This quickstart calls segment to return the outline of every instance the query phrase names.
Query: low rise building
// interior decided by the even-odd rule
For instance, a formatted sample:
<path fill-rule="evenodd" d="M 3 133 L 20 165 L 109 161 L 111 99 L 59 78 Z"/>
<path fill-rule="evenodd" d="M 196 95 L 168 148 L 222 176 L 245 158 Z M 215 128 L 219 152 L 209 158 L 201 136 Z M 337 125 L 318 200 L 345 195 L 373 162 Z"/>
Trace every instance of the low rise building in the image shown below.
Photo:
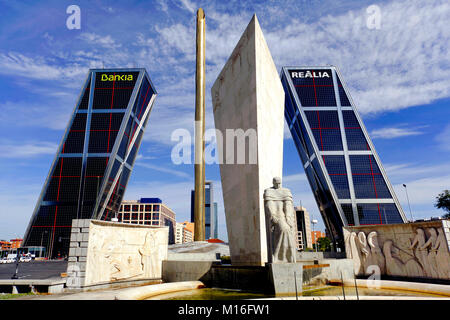
<path fill-rule="evenodd" d="M 11 244 L 11 248 L 13 249 L 21 247 L 23 240 L 22 238 L 15 238 L 17 239 L 12 239 L 10 240 Z"/>
<path fill-rule="evenodd" d="M 157 226 L 169 226 L 169 244 L 175 244 L 176 224 L 175 213 L 158 198 L 142 198 L 139 200 L 126 200 L 122 201 L 117 217 L 118 221 L 125 223 L 139 224 Z"/>
<path fill-rule="evenodd" d="M 0 249 L 1 251 L 5 251 L 11 249 L 11 242 L 4 240 L 0 240 Z"/>

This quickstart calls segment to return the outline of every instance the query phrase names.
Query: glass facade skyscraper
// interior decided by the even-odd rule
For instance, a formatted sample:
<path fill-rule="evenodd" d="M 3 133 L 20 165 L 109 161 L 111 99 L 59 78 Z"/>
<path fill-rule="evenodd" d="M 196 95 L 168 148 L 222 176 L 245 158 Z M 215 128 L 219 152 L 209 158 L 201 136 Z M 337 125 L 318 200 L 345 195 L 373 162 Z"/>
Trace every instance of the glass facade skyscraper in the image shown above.
<path fill-rule="evenodd" d="M 68 253 L 72 219 L 92 219 L 111 220 L 118 211 L 141 141 L 156 95 L 156 91 L 145 69 L 90 69 L 86 80 L 43 187 L 24 237 L 24 246 L 46 246 L 49 257 L 63 256 Z"/>
<path fill-rule="evenodd" d="M 356 225 L 404 223 L 406 218 L 383 168 L 380 160 L 348 91 L 336 67 L 328 66 L 326 67 L 283 67 L 281 74 L 281 79 L 285 92 L 285 117 L 306 174 L 325 224 L 334 243 L 343 249 L 343 240 L 342 227 Z"/>
<path fill-rule="evenodd" d="M 212 239 L 218 239 L 218 225 L 217 208 L 217 204 L 213 198 L 213 182 L 207 180 L 205 183 L 205 198 L 204 196 L 205 202 L 205 240 Z M 194 199 L 195 194 L 193 189 L 191 192 L 191 222 L 194 222 Z"/>

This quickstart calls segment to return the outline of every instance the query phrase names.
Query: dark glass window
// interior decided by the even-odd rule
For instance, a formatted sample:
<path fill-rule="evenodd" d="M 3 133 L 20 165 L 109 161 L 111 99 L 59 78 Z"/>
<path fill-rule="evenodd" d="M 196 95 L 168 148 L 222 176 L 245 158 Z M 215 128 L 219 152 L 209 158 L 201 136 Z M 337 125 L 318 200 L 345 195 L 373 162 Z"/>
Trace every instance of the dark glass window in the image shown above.
<path fill-rule="evenodd" d="M 108 158 L 104 157 L 88 157 L 86 163 L 86 176 L 89 177 L 95 177 L 100 176 L 101 178 L 104 174 L 106 167 Z"/>
<path fill-rule="evenodd" d="M 354 225 L 354 220 L 352 206 L 351 204 L 342 204 L 341 206 L 342 208 L 347 221 L 348 225 Z"/>
<path fill-rule="evenodd" d="M 93 113 L 91 122 L 89 142 L 89 153 L 107 153 L 111 152 L 115 142 L 116 137 L 120 128 L 122 120 L 124 113 Z"/>
<path fill-rule="evenodd" d="M 90 88 L 91 77 L 90 75 L 87 81 L 87 85 L 82 97 L 82 99 L 79 106 L 79 109 L 83 110 L 88 109 L 89 98 Z"/>
<path fill-rule="evenodd" d="M 81 174 L 81 167 L 82 157 L 73 157 L 61 158 L 60 156 L 50 179 L 46 193 L 44 197 L 44 201 L 77 201 L 80 184 Z"/>
<path fill-rule="evenodd" d="M 131 132 L 133 124 L 133 118 L 130 117 L 128 120 L 127 126 L 126 126 L 123 137 L 122 138 L 121 143 L 118 150 L 118 156 L 124 159 L 126 154 L 127 149 L 130 142 L 130 137 L 132 132 Z"/>
<path fill-rule="evenodd" d="M 337 78 L 338 86 L 339 90 L 339 94 L 341 105 L 342 106 L 351 106 L 350 100 L 349 100 L 345 91 L 339 78 L 338 76 Z"/>
<path fill-rule="evenodd" d="M 365 198 L 391 198 L 391 195 L 375 160 L 372 155 L 350 155 L 350 161 L 356 198 L 362 199 Z"/>
<path fill-rule="evenodd" d="M 308 120 L 308 122 L 312 131 L 318 147 L 322 151 L 338 151 L 343 150 L 342 142 L 339 123 L 337 111 L 306 111 L 305 114 Z"/>
<path fill-rule="evenodd" d="M 77 113 L 74 118 L 70 129 L 63 147 L 62 153 L 83 153 L 84 142 L 85 136 L 86 121 L 87 115 L 85 114 Z"/>
<path fill-rule="evenodd" d="M 124 211 L 125 211 L 129 212 L 130 210 L 130 205 L 124 205 Z"/>
<path fill-rule="evenodd" d="M 153 94 L 153 90 L 151 88 L 149 81 L 145 78 L 144 77 L 142 85 L 140 89 L 134 105 L 133 108 L 133 112 L 135 116 L 136 116 L 138 120 L 141 120 L 145 112 L 149 102 Z"/>
<path fill-rule="evenodd" d="M 394 203 L 372 203 L 368 204 L 357 204 L 359 220 L 361 225 L 374 224 L 380 224 L 403 223 L 402 219 L 398 210 Z"/>
<path fill-rule="evenodd" d="M 324 163 L 331 181 L 332 181 L 335 190 L 338 198 L 343 199 L 349 199 L 350 196 L 347 173 L 346 169 L 344 156 L 336 155 L 329 156 L 323 156 Z"/>
<path fill-rule="evenodd" d="M 64 143 L 62 153 L 83 153 L 85 135 L 85 131 L 84 130 L 82 131 L 69 131 L 67 135 L 66 141 Z"/>
<path fill-rule="evenodd" d="M 347 140 L 348 150 L 370 150 L 365 137 L 357 119 L 353 111 L 347 110 L 342 111 L 345 129 L 346 136 Z"/>
<path fill-rule="evenodd" d="M 141 131 L 140 129 L 139 132 L 134 144 L 133 145 L 129 155 L 127 159 L 127 163 L 133 166 L 135 158 L 136 158 L 138 149 L 139 148 L 143 133 L 142 129 Z"/>
<path fill-rule="evenodd" d="M 294 106 L 294 100 L 289 89 L 287 87 L 287 83 L 284 81 L 282 81 L 283 86 L 285 93 L 285 111 L 286 119 L 289 121 L 287 122 L 292 121 L 296 111 L 296 109 Z M 285 78 L 283 74 L 283 79 Z"/>

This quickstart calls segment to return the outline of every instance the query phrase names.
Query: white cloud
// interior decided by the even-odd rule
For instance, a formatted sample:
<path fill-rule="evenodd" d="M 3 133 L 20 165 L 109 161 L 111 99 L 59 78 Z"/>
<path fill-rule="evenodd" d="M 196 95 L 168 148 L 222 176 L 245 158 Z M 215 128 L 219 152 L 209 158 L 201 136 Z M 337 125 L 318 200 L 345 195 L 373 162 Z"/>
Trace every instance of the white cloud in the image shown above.
<path fill-rule="evenodd" d="M 74 64 L 71 64 L 67 66 L 60 66 L 51 63 L 45 58 L 37 56 L 31 58 L 20 53 L 12 52 L 7 53 L 0 53 L 0 67 L 1 73 L 35 79 L 46 80 L 63 80 L 72 79 L 86 73 L 86 69 L 84 69 L 78 65 Z"/>
<path fill-rule="evenodd" d="M 185 172 L 178 170 L 171 169 L 163 166 L 147 163 L 142 162 L 143 160 L 139 161 L 136 161 L 135 165 L 143 167 L 149 169 L 171 174 L 182 178 L 189 178 L 192 176 L 190 175 Z"/>
<path fill-rule="evenodd" d="M 445 150 L 450 151 L 450 124 L 446 126 L 443 131 L 438 134 L 435 138 L 435 141 L 437 141 L 441 149 Z"/>
<path fill-rule="evenodd" d="M 184 8 L 188 10 L 189 12 L 194 13 L 195 11 L 195 3 L 194 5 L 191 1 L 187 0 L 180 0 L 180 1 Z"/>
<path fill-rule="evenodd" d="M 0 143 L 0 158 L 27 158 L 34 157 L 42 155 L 55 154 L 58 146 L 56 144 L 48 142 L 37 142 L 19 143 L 10 141 Z"/>
<path fill-rule="evenodd" d="M 371 132 L 370 136 L 374 139 L 378 138 L 383 139 L 392 139 L 400 137 L 420 135 L 424 133 L 425 132 L 418 130 L 424 127 L 412 128 L 390 127 L 386 127 L 384 128 L 376 129 Z"/>
<path fill-rule="evenodd" d="M 121 44 L 117 44 L 115 40 L 109 35 L 103 36 L 97 35 L 99 34 L 84 32 L 86 33 L 81 33 L 78 38 L 87 42 L 91 44 L 95 44 L 100 45 L 106 48 L 117 48 L 121 47 Z"/>

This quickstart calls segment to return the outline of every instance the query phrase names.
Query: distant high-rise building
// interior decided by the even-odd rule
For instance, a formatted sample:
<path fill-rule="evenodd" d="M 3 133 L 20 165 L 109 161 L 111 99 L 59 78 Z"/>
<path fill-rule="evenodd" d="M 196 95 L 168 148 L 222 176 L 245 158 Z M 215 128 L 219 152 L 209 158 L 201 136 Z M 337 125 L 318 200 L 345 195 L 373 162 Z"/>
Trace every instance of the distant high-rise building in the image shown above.
<path fill-rule="evenodd" d="M 398 200 L 388 179 L 362 120 L 336 67 L 283 67 L 281 74 L 281 79 L 285 92 L 285 117 L 306 174 L 326 227 L 330 234 L 332 242 L 343 249 L 344 244 L 342 227 L 356 225 L 405 223 L 406 219 Z"/>
<path fill-rule="evenodd" d="M 110 220 L 118 210 L 127 184 L 156 95 L 156 92 L 145 69 L 90 69 L 87 77 L 43 187 L 25 234 L 24 246 L 44 246 L 49 257 L 63 256 L 68 254 L 72 219 L 93 219 Z"/>
<path fill-rule="evenodd" d="M 117 217 L 119 222 L 125 223 L 138 224 L 157 226 L 169 226 L 169 244 L 175 244 L 176 226 L 176 214 L 158 198 L 142 198 L 139 200 L 126 200 L 122 201 Z"/>
<path fill-rule="evenodd" d="M 190 242 L 194 241 L 193 240 L 193 233 L 189 228 L 188 229 L 184 223 L 178 223 L 177 221 L 176 226 L 175 244 L 180 244 Z"/>
<path fill-rule="evenodd" d="M 218 238 L 218 223 L 217 208 L 217 204 L 213 200 L 213 181 L 206 181 L 205 184 L 205 240 L 213 238 Z M 191 222 L 194 222 L 194 189 L 191 192 Z"/>
<path fill-rule="evenodd" d="M 295 237 L 297 241 L 297 250 L 303 250 L 307 248 L 312 248 L 311 230 L 311 226 L 310 217 L 308 211 L 303 207 L 295 207 Z"/>

